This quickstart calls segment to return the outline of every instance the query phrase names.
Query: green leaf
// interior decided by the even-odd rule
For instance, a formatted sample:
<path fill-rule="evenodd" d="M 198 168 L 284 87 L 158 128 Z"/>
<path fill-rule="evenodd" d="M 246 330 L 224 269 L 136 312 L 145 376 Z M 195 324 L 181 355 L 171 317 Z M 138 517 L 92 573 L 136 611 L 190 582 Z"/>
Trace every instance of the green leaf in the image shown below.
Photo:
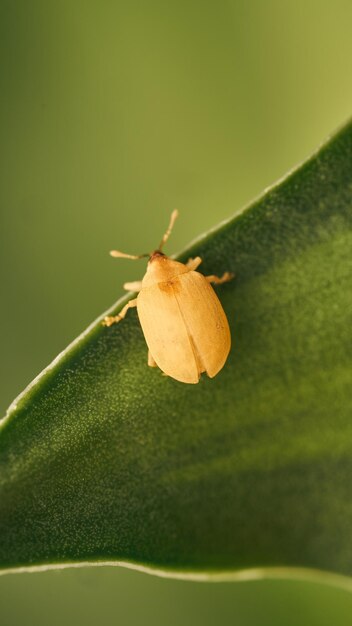
<path fill-rule="evenodd" d="M 306 163 L 242 213 L 195 242 L 180 258 L 197 255 L 204 258 L 203 273 L 236 272 L 236 280 L 217 289 L 232 328 L 233 348 L 227 363 L 216 379 L 203 378 L 197 386 L 179 383 L 146 366 L 147 352 L 135 309 L 121 323 L 108 329 L 97 321 L 52 363 L 14 403 L 2 424 L 0 442 L 0 565 L 3 571 L 38 565 L 121 562 L 181 576 L 245 577 L 265 572 L 289 575 L 304 568 L 350 574 L 352 565 L 352 125 L 347 126 Z M 119 311 L 126 298 L 117 303 L 113 310 Z"/>

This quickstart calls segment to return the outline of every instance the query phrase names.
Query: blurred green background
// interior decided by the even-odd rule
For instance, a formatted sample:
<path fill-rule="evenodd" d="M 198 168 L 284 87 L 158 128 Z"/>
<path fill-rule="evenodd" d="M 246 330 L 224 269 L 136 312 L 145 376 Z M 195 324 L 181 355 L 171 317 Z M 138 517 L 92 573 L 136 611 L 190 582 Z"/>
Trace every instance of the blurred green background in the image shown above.
<path fill-rule="evenodd" d="M 235 212 L 312 151 L 332 131 L 350 116 L 352 95 L 352 3 L 348 0 L 323 1 L 243 0 L 198 1 L 78 0 L 0 0 L 0 138 L 1 282 L 2 288 L 0 401 L 2 410 L 44 366 L 99 314 L 122 294 L 121 283 L 141 277 L 145 264 L 110 259 L 107 253 L 114 246 L 133 253 L 148 251 L 158 243 L 172 208 L 179 208 L 181 216 L 167 249 L 170 253 L 181 249 L 193 238 Z M 234 624 L 241 626 L 351 626 L 352 598 L 347 592 L 314 584 L 284 581 L 231 584 L 201 584 L 159 579 L 128 570 L 101 568 L 0 577 L 0 625 L 123 624 L 183 625 Z"/>

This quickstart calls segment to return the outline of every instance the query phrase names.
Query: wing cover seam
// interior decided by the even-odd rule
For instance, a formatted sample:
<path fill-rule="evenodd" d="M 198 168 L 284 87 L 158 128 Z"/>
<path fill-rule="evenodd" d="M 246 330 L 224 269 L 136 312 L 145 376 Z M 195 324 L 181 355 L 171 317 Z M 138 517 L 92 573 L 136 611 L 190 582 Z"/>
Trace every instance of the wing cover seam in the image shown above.
<path fill-rule="evenodd" d="M 183 314 L 182 309 L 178 300 L 176 292 L 173 285 L 172 286 L 173 292 L 183 321 L 185 325 L 191 348 L 194 356 L 198 371 L 199 375 L 206 370 L 195 342 L 192 334 L 190 331 Z"/>

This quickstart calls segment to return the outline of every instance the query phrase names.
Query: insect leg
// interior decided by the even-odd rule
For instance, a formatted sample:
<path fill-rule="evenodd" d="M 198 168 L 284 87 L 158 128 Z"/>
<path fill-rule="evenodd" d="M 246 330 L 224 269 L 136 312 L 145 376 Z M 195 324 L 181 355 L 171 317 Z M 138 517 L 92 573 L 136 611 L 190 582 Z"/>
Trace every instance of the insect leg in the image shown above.
<path fill-rule="evenodd" d="M 133 299 L 128 302 L 122 309 L 118 315 L 114 316 L 106 316 L 101 324 L 108 327 L 115 323 L 117 323 L 122 320 L 125 316 L 129 308 L 132 308 L 137 306 L 137 299 Z"/>
<path fill-rule="evenodd" d="M 234 277 L 234 274 L 230 272 L 223 272 L 225 273 L 221 276 L 223 277 L 217 277 L 216 275 L 212 275 L 208 276 L 205 277 L 207 281 L 218 285 L 221 284 L 231 281 Z"/>
<path fill-rule="evenodd" d="M 202 263 L 202 261 L 201 257 L 198 256 L 194 258 L 190 258 L 185 265 L 190 271 L 195 270 L 199 267 L 198 266 Z"/>
<path fill-rule="evenodd" d="M 135 281 L 133 282 L 126 282 L 123 286 L 125 290 L 130 291 L 137 292 L 141 291 L 142 287 L 142 281 Z"/>
<path fill-rule="evenodd" d="M 156 362 L 152 356 L 150 351 L 148 349 L 148 366 L 153 367 L 157 367 L 157 363 Z"/>

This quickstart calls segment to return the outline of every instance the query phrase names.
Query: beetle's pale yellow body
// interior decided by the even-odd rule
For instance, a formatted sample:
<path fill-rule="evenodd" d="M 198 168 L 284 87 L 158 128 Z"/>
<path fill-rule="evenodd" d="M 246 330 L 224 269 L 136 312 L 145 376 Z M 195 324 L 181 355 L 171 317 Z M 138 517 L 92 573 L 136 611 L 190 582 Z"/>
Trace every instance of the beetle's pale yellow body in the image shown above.
<path fill-rule="evenodd" d="M 184 383 L 198 383 L 201 372 L 205 372 L 213 378 L 222 368 L 230 351 L 231 339 L 228 321 L 218 298 L 206 278 L 198 272 L 188 269 L 186 265 L 172 260 L 165 256 L 156 254 L 149 262 L 147 271 L 142 283 L 142 288 L 137 298 L 137 311 L 144 335 L 151 355 L 160 369 L 169 376 Z"/>
<path fill-rule="evenodd" d="M 129 308 L 136 307 L 149 352 L 148 357 L 148 364 L 153 367 L 157 366 L 168 376 L 185 383 L 197 383 L 202 372 L 206 372 L 211 379 L 221 370 L 225 363 L 231 347 L 231 339 L 229 325 L 221 304 L 209 282 L 221 284 L 232 279 L 234 275 L 227 271 L 220 279 L 216 276 L 205 276 L 195 270 L 202 261 L 200 257 L 190 260 L 185 264 L 169 259 L 161 250 L 169 235 L 178 212 L 173 211 L 169 227 L 157 250 L 149 255 L 129 255 L 116 251 L 110 252 L 114 257 L 138 259 L 144 256 L 149 256 L 147 271 L 142 281 L 124 284 L 126 289 L 139 292 L 137 298 L 129 301 L 117 316 L 105 317 L 103 324 L 107 326 L 120 321 L 124 318 Z"/>

